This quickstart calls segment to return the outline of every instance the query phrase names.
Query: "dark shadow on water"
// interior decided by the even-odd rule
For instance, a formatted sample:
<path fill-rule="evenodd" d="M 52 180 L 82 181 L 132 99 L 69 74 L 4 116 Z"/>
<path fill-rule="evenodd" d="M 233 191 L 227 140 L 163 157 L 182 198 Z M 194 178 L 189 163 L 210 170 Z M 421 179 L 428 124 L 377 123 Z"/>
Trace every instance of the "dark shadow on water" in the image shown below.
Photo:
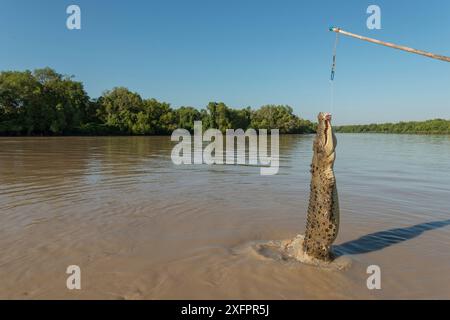
<path fill-rule="evenodd" d="M 399 228 L 382 231 L 366 235 L 359 238 L 339 245 L 333 246 L 333 251 L 337 256 L 361 254 L 381 250 L 388 247 L 417 237 L 426 231 L 434 230 L 440 228 L 450 225 L 450 220 L 445 220 L 441 221 L 436 221 L 414 225 L 414 226 L 403 228 Z"/>

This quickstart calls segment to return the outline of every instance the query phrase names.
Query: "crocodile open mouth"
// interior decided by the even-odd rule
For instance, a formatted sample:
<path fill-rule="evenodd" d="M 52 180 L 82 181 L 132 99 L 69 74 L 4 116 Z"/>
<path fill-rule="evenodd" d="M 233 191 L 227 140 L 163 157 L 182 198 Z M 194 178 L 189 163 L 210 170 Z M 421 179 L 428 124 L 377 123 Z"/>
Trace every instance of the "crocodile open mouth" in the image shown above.
<path fill-rule="evenodd" d="M 331 125 L 331 115 L 330 113 L 326 113 L 324 116 L 325 126 L 324 132 L 325 138 L 325 145 L 327 144 L 328 140 L 328 130 L 330 129 Z"/>

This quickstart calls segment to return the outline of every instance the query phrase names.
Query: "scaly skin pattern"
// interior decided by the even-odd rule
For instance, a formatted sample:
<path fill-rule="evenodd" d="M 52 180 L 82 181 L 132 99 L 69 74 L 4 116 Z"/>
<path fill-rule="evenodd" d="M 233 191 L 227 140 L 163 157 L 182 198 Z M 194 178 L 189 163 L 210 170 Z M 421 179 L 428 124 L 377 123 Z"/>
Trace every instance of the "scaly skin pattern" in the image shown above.
<path fill-rule="evenodd" d="M 327 113 L 320 113 L 318 116 L 318 122 L 317 133 L 314 141 L 313 148 L 314 152 L 311 167 L 311 176 L 310 195 L 307 219 L 305 238 L 303 245 L 304 252 L 310 257 L 324 261 L 331 261 L 333 257 L 331 250 L 331 246 L 338 234 L 339 224 L 339 210 L 338 195 L 336 185 L 336 181 L 333 169 L 335 158 L 335 150 L 337 142 L 331 126 L 331 115 Z"/>

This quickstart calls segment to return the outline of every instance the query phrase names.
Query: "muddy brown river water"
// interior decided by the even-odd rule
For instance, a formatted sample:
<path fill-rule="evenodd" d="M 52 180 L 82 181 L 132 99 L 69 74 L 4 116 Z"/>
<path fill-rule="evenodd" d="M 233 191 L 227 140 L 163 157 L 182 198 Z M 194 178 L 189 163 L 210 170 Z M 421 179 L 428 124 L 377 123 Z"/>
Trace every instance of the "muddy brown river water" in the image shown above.
<path fill-rule="evenodd" d="M 277 176 L 260 176 L 258 167 L 230 165 L 209 166 L 205 165 L 174 166 L 170 158 L 172 144 L 169 137 L 120 137 L 0 138 L 0 299 L 76 299 L 80 298 L 131 299 L 352 299 L 450 298 L 450 136 L 359 134 L 339 134 L 335 169 L 341 205 L 341 231 L 333 249 L 352 263 L 346 270 L 328 270 L 258 255 L 249 245 L 255 241 L 288 239 L 304 231 L 309 188 L 312 135 L 280 136 L 280 170 Z M 81 290 L 68 290 L 66 269 L 70 264 L 81 267 Z M 377 264 L 381 270 L 381 290 L 368 290 L 366 268 Z"/>

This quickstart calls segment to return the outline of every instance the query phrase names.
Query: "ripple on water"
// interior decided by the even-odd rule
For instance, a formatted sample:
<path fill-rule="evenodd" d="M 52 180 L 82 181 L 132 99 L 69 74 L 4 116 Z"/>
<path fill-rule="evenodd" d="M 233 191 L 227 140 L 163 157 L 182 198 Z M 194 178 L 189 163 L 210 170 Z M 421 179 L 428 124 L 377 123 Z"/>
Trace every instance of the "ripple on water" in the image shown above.
<path fill-rule="evenodd" d="M 251 239 L 290 239 L 304 229 L 309 189 L 312 136 L 280 136 L 280 170 L 277 176 L 261 177 L 257 166 L 175 166 L 170 159 L 172 143 L 168 137 L 0 138 L 0 240 L 2 251 L 0 257 L 0 297 L 20 297 L 26 291 L 30 297 L 63 297 L 65 293 L 58 290 L 57 273 L 75 260 L 86 266 L 98 291 L 90 292 L 94 297 L 103 297 L 100 292 L 113 292 L 115 297 L 181 297 L 252 298 L 313 298 L 318 297 L 349 298 L 367 296 L 366 265 L 377 264 L 383 268 L 383 289 L 376 297 L 449 297 L 450 276 L 442 270 L 449 262 L 450 216 L 450 141 L 449 137 L 377 135 L 338 135 L 337 161 L 335 165 L 341 208 L 341 230 L 334 248 L 340 259 L 350 259 L 353 265 L 345 272 L 332 272 L 283 257 L 282 241 L 251 242 Z M 114 273 L 118 278 L 102 276 Z M 138 279 L 142 286 L 134 285 Z"/>

